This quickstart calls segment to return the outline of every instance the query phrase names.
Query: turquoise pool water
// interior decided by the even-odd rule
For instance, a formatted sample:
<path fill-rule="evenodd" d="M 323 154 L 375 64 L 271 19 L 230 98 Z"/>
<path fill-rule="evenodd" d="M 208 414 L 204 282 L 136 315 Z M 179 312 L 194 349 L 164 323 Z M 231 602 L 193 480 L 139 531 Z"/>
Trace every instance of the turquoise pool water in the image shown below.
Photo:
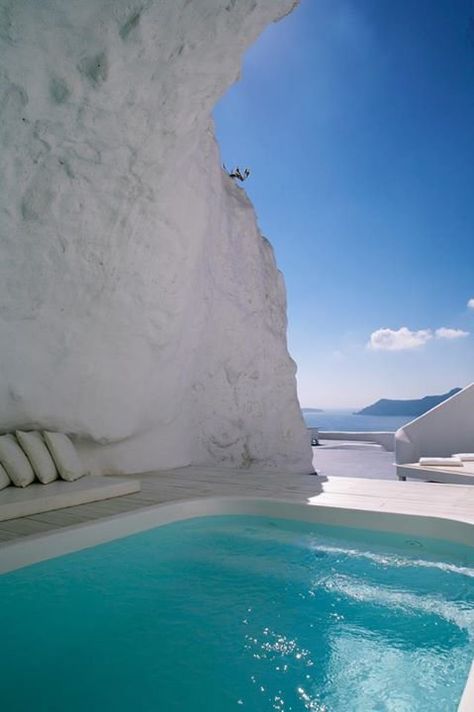
<path fill-rule="evenodd" d="M 5 712 L 222 712 L 244 710 L 255 712 L 455 712 L 474 653 L 474 564 L 471 550 L 456 546 L 456 553 L 434 554 L 434 542 L 268 518 L 226 516 L 201 518 L 168 525 L 0 576 L 0 705 Z"/>

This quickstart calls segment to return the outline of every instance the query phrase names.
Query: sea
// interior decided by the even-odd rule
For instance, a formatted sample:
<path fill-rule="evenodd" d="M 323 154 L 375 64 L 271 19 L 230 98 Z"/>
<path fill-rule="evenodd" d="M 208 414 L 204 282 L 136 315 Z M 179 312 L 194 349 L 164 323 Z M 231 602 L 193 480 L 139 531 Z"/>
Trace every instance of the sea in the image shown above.
<path fill-rule="evenodd" d="M 321 430 L 346 432 L 351 431 L 361 431 L 365 432 L 382 431 L 394 432 L 408 422 L 413 420 L 413 416 L 385 416 L 357 415 L 350 409 L 333 409 L 320 412 L 303 412 L 304 419 L 308 427 L 316 427 Z"/>

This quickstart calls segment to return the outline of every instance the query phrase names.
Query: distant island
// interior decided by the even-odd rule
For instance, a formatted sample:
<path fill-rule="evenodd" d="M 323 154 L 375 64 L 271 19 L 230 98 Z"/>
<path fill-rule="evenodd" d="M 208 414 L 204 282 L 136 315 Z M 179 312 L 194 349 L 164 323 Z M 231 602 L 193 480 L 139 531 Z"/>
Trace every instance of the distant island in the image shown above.
<path fill-rule="evenodd" d="M 302 412 L 307 413 L 319 413 L 324 412 L 322 409 L 316 408 L 302 408 Z"/>
<path fill-rule="evenodd" d="M 355 413 L 355 415 L 394 416 L 408 416 L 417 417 L 421 415 L 461 390 L 460 388 L 455 388 L 445 394 L 426 396 L 420 399 L 406 400 L 399 400 L 381 399 L 369 406 Z"/>

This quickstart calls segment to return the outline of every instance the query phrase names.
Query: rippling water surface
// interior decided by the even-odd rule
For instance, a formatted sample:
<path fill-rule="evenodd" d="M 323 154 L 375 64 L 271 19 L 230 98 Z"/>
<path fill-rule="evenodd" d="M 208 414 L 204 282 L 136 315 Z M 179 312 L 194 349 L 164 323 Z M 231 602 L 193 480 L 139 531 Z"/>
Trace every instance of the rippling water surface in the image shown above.
<path fill-rule="evenodd" d="M 471 550 L 432 542 L 266 518 L 228 516 L 202 518 L 170 525 L 20 570 L 0 577 L 0 668 L 2 709 L 17 712 L 93 712 L 107 710 L 118 712 L 224 712 L 241 709 L 256 712 L 455 712 L 474 652 L 474 565 Z"/>

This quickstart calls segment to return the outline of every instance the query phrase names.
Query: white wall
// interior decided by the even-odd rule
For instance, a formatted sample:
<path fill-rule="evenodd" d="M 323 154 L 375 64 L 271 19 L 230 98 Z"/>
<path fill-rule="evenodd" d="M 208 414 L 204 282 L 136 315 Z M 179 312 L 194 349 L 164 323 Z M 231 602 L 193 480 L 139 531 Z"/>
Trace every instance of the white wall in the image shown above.
<path fill-rule="evenodd" d="M 358 441 L 367 442 L 373 442 L 379 444 L 387 451 L 393 452 L 395 438 L 393 432 L 385 431 L 346 431 L 319 431 L 320 440 Z"/>
<path fill-rule="evenodd" d="M 395 436 L 395 442 L 396 464 L 416 463 L 423 456 L 441 457 L 450 456 L 456 452 L 474 452 L 474 382 L 456 394 L 398 430 Z"/>
<path fill-rule="evenodd" d="M 204 463 L 310 471 L 312 454 L 296 398 L 295 367 L 287 352 L 285 288 L 268 242 L 259 233 L 254 212 L 244 192 L 221 170 L 210 114 L 215 102 L 238 75 L 242 53 L 268 23 L 291 10 L 294 0 L 165 0 L 145 0 L 137 6 L 127 0 L 19 0 L 0 0 L 0 150 L 1 154 L 0 231 L 0 430 L 32 426 L 66 431 L 79 437 L 81 448 L 98 471 L 136 471 Z"/>

